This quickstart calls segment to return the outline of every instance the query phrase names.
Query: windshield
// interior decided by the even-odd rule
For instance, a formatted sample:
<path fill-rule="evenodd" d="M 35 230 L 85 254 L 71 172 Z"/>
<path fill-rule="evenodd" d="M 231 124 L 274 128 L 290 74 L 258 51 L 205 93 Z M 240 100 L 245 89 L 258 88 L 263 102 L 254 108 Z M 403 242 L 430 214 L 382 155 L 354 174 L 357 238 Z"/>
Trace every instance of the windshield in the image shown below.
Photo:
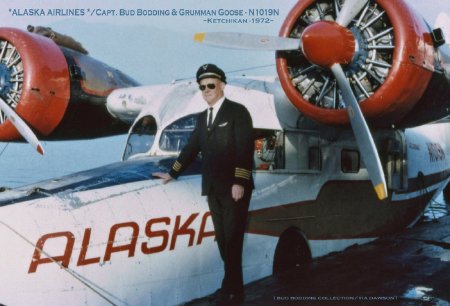
<path fill-rule="evenodd" d="M 171 124 L 162 132 L 159 144 L 161 150 L 171 152 L 177 153 L 187 144 L 188 140 L 194 129 L 196 124 L 198 114 L 192 114 L 177 120 Z"/>
<path fill-rule="evenodd" d="M 126 160 L 135 155 L 145 153 L 149 151 L 154 141 L 155 136 L 157 129 L 156 120 L 151 116 L 145 116 L 138 121 L 133 128 L 128 138 L 126 147 L 123 156 L 123 160 Z"/>

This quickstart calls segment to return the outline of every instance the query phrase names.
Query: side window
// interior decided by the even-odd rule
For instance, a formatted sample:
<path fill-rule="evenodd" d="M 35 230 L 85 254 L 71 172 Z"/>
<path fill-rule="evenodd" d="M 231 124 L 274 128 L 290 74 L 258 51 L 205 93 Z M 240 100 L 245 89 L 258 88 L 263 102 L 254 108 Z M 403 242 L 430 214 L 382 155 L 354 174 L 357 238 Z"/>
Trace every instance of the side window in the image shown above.
<path fill-rule="evenodd" d="M 359 172 L 360 168 L 360 155 L 358 151 L 354 150 L 343 149 L 341 152 L 341 168 L 342 172 L 347 173 L 355 173 Z"/>
<path fill-rule="evenodd" d="M 145 116 L 138 121 L 133 127 L 127 140 L 126 147 L 122 159 L 126 160 L 135 155 L 144 153 L 148 152 L 153 144 L 155 136 L 157 130 L 157 126 L 154 117 L 150 116 Z"/>
<path fill-rule="evenodd" d="M 169 152 L 178 153 L 187 143 L 195 127 L 198 115 L 199 114 L 192 114 L 177 120 L 165 128 L 162 133 L 159 144 L 161 150 Z"/>
<path fill-rule="evenodd" d="M 310 147 L 309 150 L 308 154 L 309 158 L 309 170 L 315 170 L 320 171 L 322 168 L 322 157 L 320 147 Z"/>

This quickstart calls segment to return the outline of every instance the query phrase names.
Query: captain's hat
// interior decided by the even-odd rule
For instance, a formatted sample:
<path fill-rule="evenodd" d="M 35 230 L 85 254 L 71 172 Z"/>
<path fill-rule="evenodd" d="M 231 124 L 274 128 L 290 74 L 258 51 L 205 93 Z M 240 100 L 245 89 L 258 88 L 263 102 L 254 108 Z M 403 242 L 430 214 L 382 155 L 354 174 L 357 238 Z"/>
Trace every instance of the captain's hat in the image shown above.
<path fill-rule="evenodd" d="M 203 64 L 198 70 L 196 74 L 197 82 L 199 83 L 202 79 L 209 78 L 216 78 L 220 80 L 225 83 L 226 83 L 226 77 L 224 71 L 215 65 L 213 64 Z"/>

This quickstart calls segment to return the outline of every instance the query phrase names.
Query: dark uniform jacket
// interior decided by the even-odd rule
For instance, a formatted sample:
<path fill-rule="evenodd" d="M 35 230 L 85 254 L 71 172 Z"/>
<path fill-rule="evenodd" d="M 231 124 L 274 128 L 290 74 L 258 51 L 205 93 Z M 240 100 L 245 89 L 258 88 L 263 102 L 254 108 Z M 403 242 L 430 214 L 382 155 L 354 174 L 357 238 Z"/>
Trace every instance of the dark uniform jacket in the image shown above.
<path fill-rule="evenodd" d="M 195 128 L 189 140 L 188 144 L 184 147 L 169 173 L 172 177 L 177 178 L 181 173 L 197 156 L 201 151 L 202 159 L 202 195 L 207 195 L 213 192 L 217 194 L 231 193 L 231 185 L 236 184 L 242 185 L 247 190 L 254 188 L 252 174 L 254 144 L 252 119 L 247 109 L 242 105 L 232 101 L 225 99 L 216 116 L 210 131 L 207 128 L 207 110 L 199 114 Z"/>

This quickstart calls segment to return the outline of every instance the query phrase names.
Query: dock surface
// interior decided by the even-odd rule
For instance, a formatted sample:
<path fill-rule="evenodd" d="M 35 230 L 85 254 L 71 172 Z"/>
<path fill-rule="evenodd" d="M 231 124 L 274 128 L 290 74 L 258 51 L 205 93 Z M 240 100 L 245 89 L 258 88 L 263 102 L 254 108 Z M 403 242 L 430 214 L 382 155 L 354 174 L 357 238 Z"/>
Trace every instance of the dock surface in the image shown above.
<path fill-rule="evenodd" d="M 395 235 L 380 238 L 368 244 L 352 246 L 342 252 L 334 253 L 315 259 L 309 264 L 277 276 L 271 276 L 245 285 L 246 299 L 244 305 L 368 305 L 381 304 L 404 305 L 450 305 L 450 216 L 445 216 L 434 221 L 424 222 Z M 184 305 L 214 305 L 211 296 L 189 302 Z"/>

